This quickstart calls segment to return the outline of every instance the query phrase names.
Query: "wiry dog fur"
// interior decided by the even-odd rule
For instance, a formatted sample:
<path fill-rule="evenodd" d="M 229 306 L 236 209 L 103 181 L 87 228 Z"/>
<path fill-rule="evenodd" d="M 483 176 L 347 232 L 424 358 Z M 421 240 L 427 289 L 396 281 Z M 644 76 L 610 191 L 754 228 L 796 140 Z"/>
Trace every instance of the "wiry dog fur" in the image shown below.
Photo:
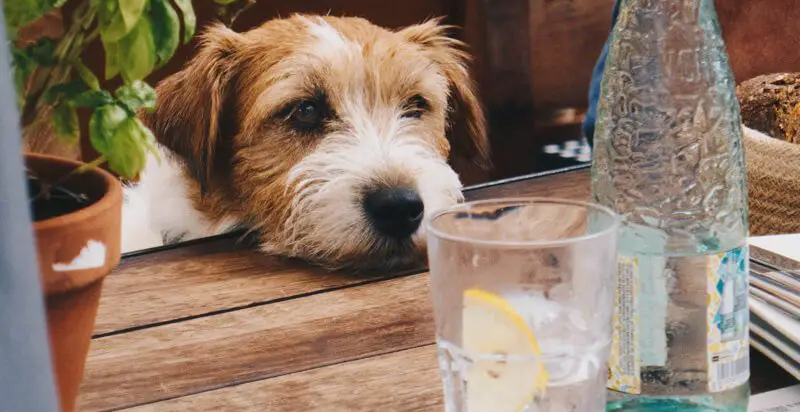
<path fill-rule="evenodd" d="M 290 18 L 273 20 L 241 35 L 221 26 L 213 26 L 204 33 L 199 53 L 185 68 L 158 85 L 158 109 L 143 118 L 154 131 L 162 150 L 161 163 L 150 158 L 137 186 L 127 190 L 124 249 L 129 250 L 176 239 L 187 239 L 221 233 L 241 225 L 257 231 L 264 252 L 302 258 L 332 268 L 374 268 L 415 264 L 424 256 L 424 235 L 421 228 L 407 240 L 389 239 L 374 231 L 363 210 L 363 195 L 373 189 L 399 187 L 415 189 L 424 201 L 425 215 L 461 200 L 459 176 L 447 165 L 452 151 L 484 164 L 489 155 L 482 111 L 466 67 L 468 57 L 459 42 L 446 36 L 446 28 L 434 20 L 395 32 L 380 28 L 362 19 L 294 15 Z M 311 100 L 327 114 L 322 124 L 308 130 L 297 113 Z"/>

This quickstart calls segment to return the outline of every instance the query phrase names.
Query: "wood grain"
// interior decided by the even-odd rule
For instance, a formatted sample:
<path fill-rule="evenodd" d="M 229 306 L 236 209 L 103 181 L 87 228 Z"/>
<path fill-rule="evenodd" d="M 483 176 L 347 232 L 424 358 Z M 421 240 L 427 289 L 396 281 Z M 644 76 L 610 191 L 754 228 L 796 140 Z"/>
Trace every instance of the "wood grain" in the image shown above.
<path fill-rule="evenodd" d="M 237 238 L 219 238 L 199 242 L 173 249 L 124 259 L 122 264 L 106 279 L 99 310 L 95 333 L 103 335 L 130 329 L 245 307 L 365 282 L 368 278 L 329 272 L 297 262 L 266 256 L 246 245 L 237 243 Z M 588 183 L 585 170 L 540 178 L 526 178 L 512 183 L 466 191 L 469 199 L 506 196 L 554 196 L 578 199 L 588 197 Z"/>
<path fill-rule="evenodd" d="M 183 411 L 203 412 L 252 411 L 289 412 L 304 411 L 378 411 L 439 412 L 443 410 L 442 388 L 437 366 L 435 345 L 421 347 L 264 380 L 129 409 L 128 412 L 160 412 Z"/>
<path fill-rule="evenodd" d="M 590 195 L 589 178 L 588 168 L 580 168 L 575 170 L 563 173 L 556 173 L 549 175 L 543 175 L 536 178 L 522 178 L 509 180 L 507 183 L 483 187 L 476 190 L 468 191 L 465 195 L 468 200 L 476 200 L 494 198 L 526 196 L 543 197 L 554 197 L 575 200 L 588 200 Z"/>
<path fill-rule="evenodd" d="M 230 239 L 212 239 L 172 250 L 131 258 L 118 276 L 116 288 L 104 302 L 105 324 L 112 334 L 94 340 L 79 401 L 80 411 L 131 409 L 139 411 L 297 411 L 314 410 L 341 411 L 440 411 L 442 407 L 434 346 L 434 328 L 427 273 L 373 281 L 319 271 L 295 262 L 268 258 Z M 514 196 L 539 196 L 585 199 L 589 196 L 587 169 L 536 178 L 521 178 L 467 191 L 468 199 Z M 766 358 L 752 352 L 752 393 L 788 386 L 795 381 Z M 166 324 L 147 324 L 155 319 Z"/>
<path fill-rule="evenodd" d="M 433 343 L 434 331 L 427 276 L 423 274 L 394 279 L 266 305 L 95 339 L 88 360 L 79 406 L 81 411 L 110 410 L 177 397 L 221 387 L 319 367 Z"/>
<path fill-rule="evenodd" d="M 189 317 L 305 294 L 364 281 L 363 278 L 328 272 L 296 262 L 267 256 L 239 243 L 235 237 L 208 240 L 169 250 L 124 259 L 122 264 L 106 279 L 94 334 L 104 334 Z"/>
<path fill-rule="evenodd" d="M 420 347 L 283 376 L 239 385 L 127 409 L 128 412 L 170 412 L 187 411 L 198 412 L 257 411 L 290 412 L 315 410 L 336 411 L 432 411 L 441 412 L 443 405 L 441 381 L 438 372 L 435 345 Z M 779 389 L 793 384 L 793 378 L 756 351 L 752 351 L 754 374 L 750 384 L 753 394 Z"/>

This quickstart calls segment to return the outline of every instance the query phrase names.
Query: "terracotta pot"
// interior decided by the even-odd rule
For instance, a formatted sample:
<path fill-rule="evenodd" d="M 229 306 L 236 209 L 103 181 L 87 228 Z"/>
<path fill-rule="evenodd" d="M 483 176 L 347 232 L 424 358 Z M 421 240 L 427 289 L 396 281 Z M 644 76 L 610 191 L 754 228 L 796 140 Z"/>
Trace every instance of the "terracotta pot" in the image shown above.
<path fill-rule="evenodd" d="M 122 193 L 120 183 L 111 174 L 99 169 L 87 172 L 73 175 L 61 182 L 62 186 L 75 192 L 86 194 L 92 203 L 78 211 L 34 223 L 41 280 L 46 298 L 47 318 L 53 366 L 59 392 L 61 411 L 74 412 L 76 399 L 83 376 L 85 362 L 89 348 L 104 278 L 120 261 Z M 48 182 L 59 181 L 82 164 L 67 159 L 41 155 L 29 154 L 25 156 L 27 167 L 41 179 Z"/>

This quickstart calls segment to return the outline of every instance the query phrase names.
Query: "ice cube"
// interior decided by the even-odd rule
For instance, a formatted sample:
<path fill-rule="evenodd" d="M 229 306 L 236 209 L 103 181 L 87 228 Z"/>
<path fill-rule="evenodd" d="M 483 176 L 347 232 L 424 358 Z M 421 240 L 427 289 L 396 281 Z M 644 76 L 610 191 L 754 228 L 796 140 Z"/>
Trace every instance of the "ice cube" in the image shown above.
<path fill-rule="evenodd" d="M 598 341 L 590 335 L 589 327 L 578 309 L 568 307 L 565 302 L 547 299 L 542 291 L 511 292 L 504 297 L 532 327 L 537 338 L 550 378 L 549 386 L 567 385 L 595 378 L 601 363 L 597 353 Z"/>
<path fill-rule="evenodd" d="M 503 296 L 517 311 L 525 320 L 528 325 L 531 325 L 535 333 L 558 319 L 563 311 L 563 307 L 560 303 L 548 299 L 544 297 L 544 293 L 540 291 L 529 291 L 525 292 L 518 292 Z"/>
<path fill-rule="evenodd" d="M 595 353 L 586 351 L 590 348 L 579 348 L 571 346 L 566 349 L 571 353 L 566 353 L 562 356 L 554 358 L 549 358 L 545 360 L 545 367 L 549 375 L 548 386 L 550 387 L 570 385 L 576 383 L 596 378 L 601 364 L 600 360 Z"/>

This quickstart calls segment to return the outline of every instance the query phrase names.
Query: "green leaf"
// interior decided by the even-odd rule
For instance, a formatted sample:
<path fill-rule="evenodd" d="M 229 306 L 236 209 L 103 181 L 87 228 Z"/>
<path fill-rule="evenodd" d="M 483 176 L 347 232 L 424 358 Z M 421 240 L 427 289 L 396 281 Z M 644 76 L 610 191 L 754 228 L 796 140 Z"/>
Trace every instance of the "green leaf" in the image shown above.
<path fill-rule="evenodd" d="M 46 103 L 53 104 L 60 100 L 70 100 L 87 90 L 86 85 L 81 81 L 75 80 L 65 83 L 61 83 L 53 86 L 44 92 L 43 98 Z"/>
<path fill-rule="evenodd" d="M 146 0 L 119 0 L 119 9 L 125 25 L 129 30 L 133 29 L 137 24 L 145 8 Z"/>
<path fill-rule="evenodd" d="M 44 37 L 37 39 L 36 43 L 25 48 L 24 51 L 29 57 L 39 65 L 46 67 L 51 67 L 55 65 L 56 61 L 55 53 L 56 43 L 53 39 Z"/>
<path fill-rule="evenodd" d="M 93 90 L 99 90 L 100 88 L 99 82 L 97 78 L 85 64 L 80 60 L 78 59 L 73 62 L 73 66 L 76 70 L 78 74 L 86 85 L 89 88 Z"/>
<path fill-rule="evenodd" d="M 180 24 L 177 13 L 169 3 L 169 0 L 152 0 L 151 9 L 153 36 L 159 65 L 163 65 L 172 57 L 178 46 L 180 41 Z"/>
<path fill-rule="evenodd" d="M 123 78 L 127 83 L 142 79 L 153 71 L 156 65 L 157 59 L 151 24 L 150 19 L 146 16 L 142 16 L 136 26 L 127 36 L 120 40 L 119 45 L 119 61 L 120 71 Z"/>
<path fill-rule="evenodd" d="M 138 118 L 133 118 L 136 124 L 140 134 L 139 137 L 142 144 L 146 147 L 155 149 L 156 138 L 150 129 Z"/>
<path fill-rule="evenodd" d="M 102 25 L 101 28 L 101 40 L 105 43 L 117 42 L 124 37 L 130 32 L 130 29 L 126 27 L 121 14 L 117 13 L 109 22 Z"/>
<path fill-rule="evenodd" d="M 120 127 L 131 116 L 123 108 L 117 105 L 107 105 L 97 108 L 92 114 L 89 125 L 90 139 L 92 145 L 102 156 L 107 157 L 113 147 L 111 143 L 114 138 L 115 134 Z"/>
<path fill-rule="evenodd" d="M 111 143 L 111 149 L 106 158 L 108 160 L 109 168 L 124 178 L 131 179 L 135 178 L 144 167 L 146 162 L 146 154 L 147 146 L 153 138 L 152 133 L 136 118 L 130 118 L 123 122 L 117 130 Z"/>
<path fill-rule="evenodd" d="M 100 29 L 100 36 L 104 44 L 116 42 L 128 33 L 129 29 L 125 27 L 124 21 L 119 10 L 118 0 L 97 0 L 97 6 L 98 22 Z"/>
<path fill-rule="evenodd" d="M 115 93 L 115 95 L 120 102 L 128 109 L 130 113 L 136 113 L 139 109 L 143 108 L 147 110 L 152 110 L 155 108 L 156 100 L 156 91 L 149 85 L 143 81 L 137 80 L 129 84 L 126 84 L 119 88 Z"/>
<path fill-rule="evenodd" d="M 52 118 L 54 129 L 58 137 L 66 141 L 74 143 L 78 141 L 80 131 L 79 130 L 79 125 L 78 116 L 75 108 L 63 101 L 62 103 L 55 106 Z"/>
<path fill-rule="evenodd" d="M 18 29 L 39 18 L 45 13 L 56 6 L 61 2 L 53 0 L 4 0 L 3 7 L 7 32 L 9 36 L 8 39 L 12 41 L 15 39 Z"/>
<path fill-rule="evenodd" d="M 21 50 L 14 49 L 12 53 L 15 87 L 18 93 L 21 94 L 28 78 L 36 67 L 36 63 L 25 53 Z"/>
<path fill-rule="evenodd" d="M 114 77 L 119 74 L 120 70 L 119 63 L 119 44 L 115 42 L 111 42 L 107 43 L 104 43 L 105 53 L 106 57 L 105 62 L 105 75 L 106 81 Z"/>
<path fill-rule="evenodd" d="M 54 40 L 47 38 L 40 38 L 33 44 L 21 49 L 12 47 L 12 60 L 14 72 L 14 80 L 17 91 L 21 92 L 28 78 L 38 66 L 51 67 L 55 65 L 55 44 Z"/>
<path fill-rule="evenodd" d="M 154 145 L 155 138 L 150 130 L 137 118 L 118 105 L 108 105 L 96 109 L 92 115 L 90 122 L 90 139 L 93 146 L 108 163 L 110 169 L 126 179 L 134 179 L 145 166 L 147 150 Z"/>
<path fill-rule="evenodd" d="M 105 44 L 118 41 L 130 33 L 138 24 L 147 4 L 147 0 L 101 0 L 98 11 L 101 38 Z"/>
<path fill-rule="evenodd" d="M 112 104 L 116 101 L 114 99 L 110 94 L 110 93 L 104 90 L 88 90 L 73 98 L 71 102 L 75 107 L 86 108 L 90 108 L 94 109 L 103 106 Z"/>
<path fill-rule="evenodd" d="M 216 3 L 222 5 L 228 5 L 236 2 L 238 0 L 214 0 L 215 2 Z"/>
<path fill-rule="evenodd" d="M 175 0 L 175 3 L 181 11 L 183 17 L 184 29 L 184 35 L 183 42 L 188 43 L 195 34 L 196 26 L 196 18 L 192 4 L 190 0 Z"/>

